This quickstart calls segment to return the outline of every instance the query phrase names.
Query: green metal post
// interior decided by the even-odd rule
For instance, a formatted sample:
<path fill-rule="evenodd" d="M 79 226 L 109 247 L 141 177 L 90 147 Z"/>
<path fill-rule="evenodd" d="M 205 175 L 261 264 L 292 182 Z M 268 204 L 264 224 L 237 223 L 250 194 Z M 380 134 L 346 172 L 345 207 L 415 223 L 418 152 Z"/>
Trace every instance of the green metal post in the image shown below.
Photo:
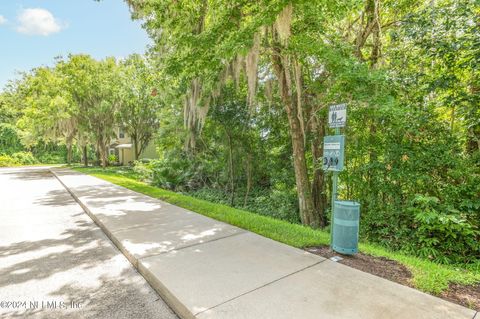
<path fill-rule="evenodd" d="M 331 205 L 331 214 L 330 235 L 330 247 L 333 251 L 333 239 L 334 219 L 334 206 L 335 202 L 337 199 L 337 191 L 338 175 L 339 171 L 333 171 L 332 180 L 332 184 Z M 339 135 L 340 134 L 340 130 L 339 128 L 335 128 L 335 135 Z"/>
<path fill-rule="evenodd" d="M 337 190 L 338 172 L 336 171 L 333 172 L 332 181 L 333 181 L 332 186 L 331 206 L 331 215 L 330 234 L 330 248 L 333 249 L 333 232 L 334 226 L 333 228 L 334 222 L 334 204 L 337 198 Z"/>

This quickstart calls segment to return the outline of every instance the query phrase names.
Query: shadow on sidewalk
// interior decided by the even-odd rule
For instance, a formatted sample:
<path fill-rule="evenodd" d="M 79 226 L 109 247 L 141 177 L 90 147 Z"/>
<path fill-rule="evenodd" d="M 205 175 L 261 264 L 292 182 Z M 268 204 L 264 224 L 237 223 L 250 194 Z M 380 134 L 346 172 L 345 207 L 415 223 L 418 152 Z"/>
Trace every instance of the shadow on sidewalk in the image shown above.
<path fill-rule="evenodd" d="M 69 304 L 73 301 L 79 308 L 72 309 L 50 308 L 0 310 L 0 318 L 70 318 L 140 318 L 176 318 L 169 308 L 165 306 L 158 296 L 103 233 L 78 207 L 67 191 L 52 190 L 33 204 L 51 207 L 53 215 L 65 214 L 74 221 L 62 230 L 62 219 L 56 220 L 56 224 L 38 224 L 39 232 L 34 233 L 39 240 L 23 241 L 14 242 L 8 245 L 0 243 L 0 300 L 10 300 L 15 296 L 22 296 L 20 300 L 16 297 L 13 301 L 29 301 L 50 302 L 55 301 Z M 54 178 L 49 172 L 41 171 L 29 172 L 24 174 L 14 173 L 20 179 L 31 181 L 49 178 Z M 22 227 L 23 221 L 19 220 L 18 227 Z M 60 210 L 64 205 L 67 210 Z M 12 239 L 17 238 L 13 232 Z"/>

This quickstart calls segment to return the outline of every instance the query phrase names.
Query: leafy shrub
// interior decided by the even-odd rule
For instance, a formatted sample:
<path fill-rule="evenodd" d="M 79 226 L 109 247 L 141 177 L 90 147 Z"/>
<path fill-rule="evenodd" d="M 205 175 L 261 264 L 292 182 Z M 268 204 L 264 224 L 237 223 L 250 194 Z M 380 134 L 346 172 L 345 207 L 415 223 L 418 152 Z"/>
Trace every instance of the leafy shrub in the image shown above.
<path fill-rule="evenodd" d="M 298 202 L 295 191 L 273 189 L 260 192 L 252 192 L 251 196 L 245 207 L 246 210 L 252 211 L 261 214 L 295 223 L 299 223 Z"/>
<path fill-rule="evenodd" d="M 37 161 L 31 152 L 16 152 L 11 155 L 11 158 L 16 162 L 22 165 L 28 165 L 37 163 Z"/>
<path fill-rule="evenodd" d="M 413 213 L 416 230 L 414 234 L 415 244 L 409 247 L 410 251 L 422 257 L 433 259 L 443 263 L 468 262 L 472 262 L 480 258 L 480 232 L 475 225 L 468 222 L 465 217 L 458 211 L 441 203 L 437 197 L 417 195 L 409 212 Z"/>
<path fill-rule="evenodd" d="M 17 165 L 19 164 L 15 159 L 7 155 L 0 155 L 0 167 L 7 167 Z"/>
<path fill-rule="evenodd" d="M 31 152 L 17 152 L 10 155 L 0 155 L 0 167 L 3 167 L 19 165 L 27 165 L 34 164 L 38 162 L 32 154 Z"/>
<path fill-rule="evenodd" d="M 110 154 L 108 157 L 108 162 L 111 163 L 117 163 L 118 161 L 118 159 L 116 155 L 114 154 Z"/>
<path fill-rule="evenodd" d="M 14 125 L 6 123 L 0 123 L 0 153 L 11 154 L 22 150 L 23 146 L 20 139 L 18 129 Z"/>
<path fill-rule="evenodd" d="M 152 162 L 153 160 L 154 159 L 146 158 L 142 158 L 137 161 L 140 162 L 143 164 L 147 164 Z"/>
<path fill-rule="evenodd" d="M 223 190 L 212 188 L 203 188 L 196 190 L 187 192 L 186 194 L 190 195 L 197 198 L 216 203 L 221 204 L 228 205 L 230 204 L 228 194 Z"/>
<path fill-rule="evenodd" d="M 151 162 L 152 174 L 152 183 L 156 186 L 172 190 L 180 191 L 189 189 L 191 187 L 189 185 L 193 179 L 191 167 L 186 159 L 179 159 L 175 161 L 161 160 L 156 160 Z"/>
<path fill-rule="evenodd" d="M 65 157 L 65 155 L 57 153 L 41 153 L 43 154 L 37 155 L 38 162 L 48 164 L 61 164 L 66 162 Z"/>
<path fill-rule="evenodd" d="M 295 192 L 282 191 L 278 190 L 273 190 L 255 189 L 250 192 L 246 205 L 244 205 L 245 189 L 237 189 L 235 197 L 234 206 L 259 214 L 295 223 L 299 222 L 297 200 Z M 205 187 L 200 189 L 188 192 L 189 195 L 205 200 L 216 203 L 227 205 L 231 204 L 230 198 L 231 194 L 222 189 L 210 188 Z"/>
<path fill-rule="evenodd" d="M 40 163 L 53 164 L 59 164 L 66 163 L 67 155 L 67 149 L 65 145 L 56 145 L 51 142 L 47 143 L 43 142 L 40 142 L 32 148 L 32 152 L 37 159 Z M 72 153 L 73 157 L 73 161 L 80 161 L 80 154 L 77 148 L 73 147 Z"/>
<path fill-rule="evenodd" d="M 134 161 L 133 170 L 133 171 L 140 180 L 144 181 L 148 181 L 152 180 L 153 172 L 150 162 L 151 161 L 145 162 L 141 160 L 139 161 Z"/>

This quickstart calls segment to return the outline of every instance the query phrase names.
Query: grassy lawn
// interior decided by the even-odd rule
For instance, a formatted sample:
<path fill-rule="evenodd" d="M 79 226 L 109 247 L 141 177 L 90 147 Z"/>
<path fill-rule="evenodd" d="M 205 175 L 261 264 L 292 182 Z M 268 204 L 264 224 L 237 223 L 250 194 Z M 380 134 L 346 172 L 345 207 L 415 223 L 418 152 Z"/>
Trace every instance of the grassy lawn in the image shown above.
<path fill-rule="evenodd" d="M 294 224 L 223 205 L 209 202 L 149 185 L 136 179 L 137 177 L 131 170 L 118 167 L 111 167 L 104 170 L 100 168 L 92 168 L 74 167 L 75 170 L 92 175 L 124 187 L 165 201 L 204 215 L 239 227 L 298 248 L 320 245 L 328 245 L 330 240 L 329 233 Z M 480 282 L 480 270 L 468 270 L 464 268 L 437 264 L 430 261 L 387 250 L 380 246 L 368 243 L 360 243 L 359 247 L 361 252 L 378 257 L 382 256 L 399 262 L 407 267 L 413 273 L 413 283 L 416 288 L 429 293 L 438 294 L 448 288 L 449 283 L 470 284 Z"/>

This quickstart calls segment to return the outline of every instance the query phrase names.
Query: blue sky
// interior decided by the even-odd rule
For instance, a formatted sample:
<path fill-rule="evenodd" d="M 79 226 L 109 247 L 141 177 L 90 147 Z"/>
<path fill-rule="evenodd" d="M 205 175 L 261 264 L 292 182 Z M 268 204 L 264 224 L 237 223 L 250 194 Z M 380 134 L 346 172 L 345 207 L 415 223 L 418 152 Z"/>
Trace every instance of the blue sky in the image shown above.
<path fill-rule="evenodd" d="M 18 78 L 17 71 L 26 71 L 41 65 L 52 65 L 55 57 L 60 55 L 65 56 L 71 53 L 82 53 L 89 54 L 98 59 L 108 56 L 125 57 L 132 53 L 144 53 L 150 41 L 146 33 L 141 27 L 140 22 L 131 20 L 127 4 L 122 0 L 103 0 L 99 2 L 87 0 L 0 0 L 0 90 L 11 79 Z"/>

